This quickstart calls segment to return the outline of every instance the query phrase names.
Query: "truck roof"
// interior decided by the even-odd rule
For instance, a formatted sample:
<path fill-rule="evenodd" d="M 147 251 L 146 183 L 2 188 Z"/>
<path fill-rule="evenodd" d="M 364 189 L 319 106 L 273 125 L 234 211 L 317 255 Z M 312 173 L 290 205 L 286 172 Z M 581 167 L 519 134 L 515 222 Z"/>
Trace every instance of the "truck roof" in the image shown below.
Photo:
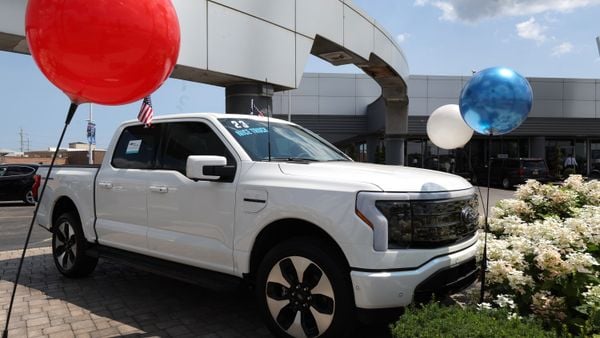
<path fill-rule="evenodd" d="M 199 112 L 195 113 L 188 113 L 170 114 L 155 116 L 153 119 L 153 123 L 159 122 L 164 120 L 181 119 L 191 119 L 200 117 L 205 118 L 212 120 L 216 120 L 220 118 L 229 118 L 250 119 L 255 120 L 266 121 L 268 117 L 246 114 L 229 114 L 225 113 L 203 112 Z M 279 123 L 290 124 L 294 124 L 287 121 L 280 119 L 271 117 L 270 121 Z M 123 122 L 123 124 L 130 124 L 136 122 L 142 124 L 137 120 L 134 119 Z"/>

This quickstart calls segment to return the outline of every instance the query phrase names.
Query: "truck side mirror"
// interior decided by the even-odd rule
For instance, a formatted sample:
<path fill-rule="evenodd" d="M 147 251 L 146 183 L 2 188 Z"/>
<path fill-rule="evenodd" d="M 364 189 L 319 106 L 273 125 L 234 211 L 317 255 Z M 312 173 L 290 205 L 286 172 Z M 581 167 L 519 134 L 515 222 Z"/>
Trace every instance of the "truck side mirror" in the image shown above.
<path fill-rule="evenodd" d="M 191 179 L 200 180 L 219 180 L 222 176 L 218 169 L 219 168 L 226 168 L 227 161 L 225 157 L 221 156 L 208 156 L 204 155 L 198 156 L 194 155 L 187 158 L 186 167 L 186 176 Z"/>

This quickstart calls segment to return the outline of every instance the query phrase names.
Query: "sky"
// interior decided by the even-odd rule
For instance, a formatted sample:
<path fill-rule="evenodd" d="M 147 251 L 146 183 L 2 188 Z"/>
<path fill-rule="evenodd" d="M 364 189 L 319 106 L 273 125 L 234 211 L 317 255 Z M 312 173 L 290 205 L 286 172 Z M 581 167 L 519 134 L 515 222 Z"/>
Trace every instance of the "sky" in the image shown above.
<path fill-rule="evenodd" d="M 470 75 L 472 71 L 495 66 L 507 66 L 528 77 L 558 77 L 595 79 L 600 77 L 600 59 L 595 37 L 599 35 L 600 0 L 354 0 L 355 4 L 376 20 L 395 38 L 407 57 L 410 73 L 416 75 Z M 0 51 L 0 149 L 20 150 L 22 129 L 25 150 L 41 150 L 56 146 L 70 102 L 64 94 L 45 79 L 30 56 Z M 174 113 L 206 111 L 223 112 L 225 108 L 225 93 L 223 88 L 169 78 L 152 96 L 153 105 L 157 116 Z M 114 131 L 122 121 L 136 118 L 140 102 L 123 106 L 93 106 L 93 118 L 97 125 L 97 146 L 106 149 Z M 85 132 L 90 106 L 86 104 L 80 106 L 67 132 L 64 144 L 71 142 L 86 142 Z M 359 73 L 359 69 L 353 66 L 334 67 L 321 60 L 311 56 L 305 68 L 305 72 L 326 72 Z"/>

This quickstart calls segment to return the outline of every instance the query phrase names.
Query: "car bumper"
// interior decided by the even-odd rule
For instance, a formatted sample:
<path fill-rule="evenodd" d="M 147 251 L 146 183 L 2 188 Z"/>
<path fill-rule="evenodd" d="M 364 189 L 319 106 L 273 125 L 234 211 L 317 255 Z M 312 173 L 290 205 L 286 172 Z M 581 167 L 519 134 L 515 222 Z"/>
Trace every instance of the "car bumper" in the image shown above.
<path fill-rule="evenodd" d="M 403 307 L 415 302 L 421 302 L 431 298 L 433 294 L 440 296 L 462 290 L 472 284 L 478 276 L 479 271 L 475 261 L 475 257 L 478 246 L 476 243 L 460 251 L 447 255 L 435 258 L 415 269 L 398 271 L 351 271 L 351 275 L 356 307 L 363 309 L 371 309 Z"/>

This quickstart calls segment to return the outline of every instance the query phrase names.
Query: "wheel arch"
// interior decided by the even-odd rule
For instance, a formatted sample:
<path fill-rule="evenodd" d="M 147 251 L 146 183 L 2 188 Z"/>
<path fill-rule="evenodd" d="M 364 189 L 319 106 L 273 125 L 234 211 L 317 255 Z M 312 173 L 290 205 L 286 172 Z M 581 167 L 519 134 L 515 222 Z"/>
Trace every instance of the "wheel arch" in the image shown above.
<path fill-rule="evenodd" d="M 260 263 L 271 248 L 282 242 L 293 238 L 302 237 L 310 237 L 320 241 L 327 245 L 338 255 L 345 267 L 349 270 L 349 263 L 342 249 L 332 236 L 318 226 L 310 222 L 304 220 L 291 218 L 289 219 L 283 219 L 275 221 L 263 228 L 256 238 L 250 254 L 249 276 L 254 276 Z"/>
<path fill-rule="evenodd" d="M 75 217 L 77 217 L 81 223 L 81 218 L 76 205 L 71 198 L 65 196 L 61 196 L 63 197 L 58 198 L 52 210 L 51 219 L 51 229 L 55 226 L 56 221 L 63 213 L 68 212 L 73 212 Z"/>

